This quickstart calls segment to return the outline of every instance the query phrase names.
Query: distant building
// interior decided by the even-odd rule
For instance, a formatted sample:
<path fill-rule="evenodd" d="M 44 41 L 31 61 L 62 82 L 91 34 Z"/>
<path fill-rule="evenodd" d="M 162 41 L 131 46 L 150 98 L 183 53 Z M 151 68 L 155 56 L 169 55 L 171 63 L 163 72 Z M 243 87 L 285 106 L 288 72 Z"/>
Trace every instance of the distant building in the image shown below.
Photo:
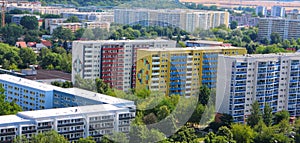
<path fill-rule="evenodd" d="M 34 16 L 38 19 L 36 20 L 40 19 L 40 16 L 39 15 L 25 14 L 14 14 L 11 19 L 12 24 L 13 23 L 20 24 L 21 19 L 25 16 Z"/>
<path fill-rule="evenodd" d="M 260 15 L 261 13 L 262 16 L 266 16 L 267 14 L 267 8 L 264 6 L 257 6 L 256 9 L 256 15 Z"/>
<path fill-rule="evenodd" d="M 300 29 L 300 19 L 291 19 L 273 18 L 261 18 L 259 19 L 259 23 L 258 38 L 261 40 L 265 38 L 266 38 L 269 40 L 272 33 L 278 33 L 282 39 L 290 39 L 294 38 L 295 39 L 300 38 L 300 33 L 298 32 Z"/>
<path fill-rule="evenodd" d="M 110 30 L 110 23 L 108 22 L 84 22 L 83 25 L 83 27 L 89 29 L 93 29 L 97 28 L 104 29 L 108 31 Z"/>
<path fill-rule="evenodd" d="M 257 17 L 252 17 L 252 15 L 250 14 L 244 14 L 240 16 L 236 16 L 232 15 L 230 17 L 230 24 L 233 21 L 237 21 L 239 27 L 240 26 L 257 26 L 258 24 L 258 22 L 259 18 Z"/>
<path fill-rule="evenodd" d="M 155 10 L 145 9 L 114 9 L 114 22 L 118 24 L 125 24 L 134 25 L 139 24 L 145 26 L 157 25 L 160 26 L 169 26 L 178 27 L 189 32 L 191 32 L 198 28 L 206 30 L 212 28 L 217 27 L 223 24 L 227 26 L 229 25 L 229 13 L 222 11 L 203 11 L 197 10 L 175 9 L 159 9 Z"/>
<path fill-rule="evenodd" d="M 271 16 L 274 17 L 285 17 L 286 12 L 285 14 L 285 8 L 281 6 L 273 6 L 271 9 Z"/>
<path fill-rule="evenodd" d="M 176 47 L 176 41 L 166 40 L 100 40 L 98 41 L 74 41 L 72 47 L 72 81 L 75 82 L 75 76 L 77 75 L 84 79 L 90 79 L 101 78 L 112 87 L 120 90 L 127 91 L 135 87 L 136 67 L 136 53 L 138 49 L 168 48 Z"/>
<path fill-rule="evenodd" d="M 9 6 L 7 7 L 7 11 L 13 10 L 14 9 L 18 9 L 23 11 L 27 11 L 31 13 L 37 12 L 43 14 L 51 14 L 60 15 L 65 12 L 77 12 L 78 10 L 74 8 L 66 8 L 58 7 L 42 6 L 29 5 L 27 6 Z"/>
<path fill-rule="evenodd" d="M 114 13 L 112 12 L 65 12 L 67 13 L 62 13 L 63 18 L 68 18 L 72 16 L 78 17 L 79 20 L 84 21 L 96 21 L 107 22 L 111 23 L 114 22 Z"/>
<path fill-rule="evenodd" d="M 218 66 L 218 70 L 222 71 L 217 73 L 216 102 L 216 112 L 221 114 L 225 113 L 233 116 L 234 122 L 246 123 L 247 117 L 251 114 L 251 106 L 254 101 L 258 101 L 260 110 L 263 110 L 267 102 L 271 108 L 273 113 L 283 110 L 287 110 L 292 117 L 300 117 L 299 95 L 299 87 L 300 53 L 287 53 L 285 54 L 272 54 L 250 55 L 231 56 L 219 55 Z"/>
<path fill-rule="evenodd" d="M 43 21 L 45 21 L 45 27 L 43 27 L 47 30 L 50 29 L 50 25 L 52 25 L 62 23 L 66 20 L 68 19 L 65 18 L 47 18 Z"/>
<path fill-rule="evenodd" d="M 81 28 L 82 28 L 82 23 L 56 23 L 58 24 L 54 24 L 50 25 L 50 34 L 52 34 L 54 30 L 55 29 L 59 27 L 70 29 L 73 33 L 74 32 Z"/>
<path fill-rule="evenodd" d="M 196 41 L 186 41 L 185 43 L 187 48 L 188 47 L 206 47 L 221 46 L 231 46 L 231 44 L 223 43 L 224 42 L 212 41 L 202 40 L 198 40 Z"/>
<path fill-rule="evenodd" d="M 202 84 L 210 88 L 216 88 L 216 76 L 218 72 L 217 66 L 218 62 L 218 54 L 233 55 L 247 54 L 246 48 L 215 46 L 211 47 L 196 47 L 178 48 L 148 49 L 144 49 L 138 50 L 137 54 L 136 83 L 136 89 L 140 89 L 144 88 L 148 89 L 152 91 L 160 91 L 168 95 L 194 96 L 199 94 L 199 88 Z"/>

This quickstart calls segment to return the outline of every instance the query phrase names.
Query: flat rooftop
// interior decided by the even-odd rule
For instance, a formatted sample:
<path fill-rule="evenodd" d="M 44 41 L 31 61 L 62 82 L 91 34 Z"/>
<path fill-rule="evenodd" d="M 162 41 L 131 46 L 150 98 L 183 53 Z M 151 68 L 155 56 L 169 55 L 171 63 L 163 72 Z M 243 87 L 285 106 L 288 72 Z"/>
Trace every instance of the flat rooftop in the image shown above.
<path fill-rule="evenodd" d="M 186 43 L 192 43 L 205 44 L 223 44 L 223 42 L 216 41 L 202 40 L 198 40 L 196 41 L 186 41 Z"/>
<path fill-rule="evenodd" d="M 270 58 L 286 57 L 295 57 L 300 58 L 300 53 L 296 53 L 298 52 L 294 53 L 279 53 L 275 54 L 277 53 L 267 54 L 250 54 L 238 55 L 232 56 L 224 55 L 220 55 L 223 56 L 227 58 L 239 59 L 252 58 L 263 58 L 261 59 Z"/>
<path fill-rule="evenodd" d="M 100 104 L 98 105 L 81 106 L 75 107 L 62 108 L 50 109 L 40 110 L 32 111 L 28 111 L 20 112 L 16 115 L 24 118 L 30 119 L 43 118 L 47 118 L 55 116 L 56 117 L 61 116 L 78 115 L 92 113 L 98 112 L 96 113 L 103 112 L 108 112 L 120 110 L 129 110 L 126 108 L 119 108 L 113 105 L 107 104 Z M 1 120 L 1 116 L 0 118 Z"/>
<path fill-rule="evenodd" d="M 133 104 L 134 102 L 132 101 L 123 99 L 110 96 L 94 92 L 77 88 L 58 88 L 54 89 L 56 90 L 66 93 L 74 95 L 92 100 L 99 101 L 109 104 L 112 104 L 131 103 Z"/>
<path fill-rule="evenodd" d="M 3 115 L 5 116 L 0 116 L 0 125 L 3 124 L 8 124 L 14 122 L 12 123 L 25 122 L 30 122 L 30 120 L 24 119 L 16 115 Z"/>
<path fill-rule="evenodd" d="M 180 51 L 195 50 L 217 50 L 232 49 L 246 49 L 241 47 L 225 46 L 212 46 L 210 47 L 194 47 L 178 48 L 161 48 L 145 49 L 140 49 L 138 50 L 149 51 Z"/>
<path fill-rule="evenodd" d="M 17 84 L 28 87 L 35 88 L 40 90 L 49 91 L 53 90 L 53 87 L 55 86 L 49 85 L 35 81 L 27 79 L 14 76 L 6 74 L 1 74 L 0 76 L 0 80 L 1 80 Z"/>

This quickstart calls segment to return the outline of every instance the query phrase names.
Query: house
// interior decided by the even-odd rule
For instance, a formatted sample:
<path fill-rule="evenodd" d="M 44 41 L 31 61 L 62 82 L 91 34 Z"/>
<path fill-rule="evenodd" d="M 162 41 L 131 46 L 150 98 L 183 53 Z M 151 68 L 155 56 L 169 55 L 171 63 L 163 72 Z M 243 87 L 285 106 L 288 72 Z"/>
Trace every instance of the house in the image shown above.
<path fill-rule="evenodd" d="M 16 42 L 15 46 L 21 48 L 26 48 L 27 47 L 26 42 Z"/>

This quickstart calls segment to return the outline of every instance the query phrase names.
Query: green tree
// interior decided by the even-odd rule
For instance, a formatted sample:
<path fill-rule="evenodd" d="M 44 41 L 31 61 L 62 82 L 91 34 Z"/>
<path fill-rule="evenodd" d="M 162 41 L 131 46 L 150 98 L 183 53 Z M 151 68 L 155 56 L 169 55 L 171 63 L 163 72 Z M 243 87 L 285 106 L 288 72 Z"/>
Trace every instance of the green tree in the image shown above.
<path fill-rule="evenodd" d="M 160 106 L 158 111 L 157 114 L 158 120 L 160 120 L 164 119 L 168 116 L 170 115 L 170 109 L 169 111 L 168 106 L 164 105 L 162 106 Z"/>
<path fill-rule="evenodd" d="M 28 30 L 33 30 L 38 29 L 38 19 L 34 16 L 26 16 L 22 17 L 20 21 L 20 25 L 21 25 Z"/>
<path fill-rule="evenodd" d="M 286 48 L 290 48 L 291 46 L 290 41 L 286 39 L 286 41 L 285 39 L 282 43 L 282 47 L 286 49 Z"/>
<path fill-rule="evenodd" d="M 211 92 L 209 88 L 206 86 L 201 86 L 200 88 L 199 99 L 199 103 L 201 103 L 203 105 L 207 105 L 208 102 L 210 97 Z"/>
<path fill-rule="evenodd" d="M 92 30 L 90 29 L 85 29 L 84 34 L 83 32 L 82 37 L 83 39 L 92 40 L 95 38 Z"/>
<path fill-rule="evenodd" d="M 195 140 L 197 137 L 195 133 L 195 132 L 194 128 L 186 127 L 188 126 L 183 126 L 180 130 L 176 131 L 178 132 L 176 133 L 169 138 L 171 139 L 175 142 L 183 142 L 190 143 L 195 142 Z"/>
<path fill-rule="evenodd" d="M 250 126 L 239 124 L 233 124 L 232 127 L 231 131 L 233 134 L 233 139 L 238 143 L 249 143 L 253 142 L 254 137 L 255 133 L 254 132 L 250 127 Z"/>
<path fill-rule="evenodd" d="M 277 33 L 271 33 L 270 37 L 271 41 L 271 44 L 274 44 L 281 43 L 282 40 L 279 34 Z"/>
<path fill-rule="evenodd" d="M 157 118 L 155 114 L 153 113 L 151 113 L 149 114 L 145 116 L 144 115 L 143 121 L 146 125 L 151 124 L 153 124 L 157 122 Z"/>
<path fill-rule="evenodd" d="M 225 126 L 221 126 L 223 127 L 220 127 L 217 133 L 217 135 L 226 137 L 227 140 L 233 140 L 233 135 L 229 128 Z"/>
<path fill-rule="evenodd" d="M 273 118 L 272 109 L 267 102 L 266 104 L 265 102 L 264 112 L 263 116 L 263 120 L 266 125 L 267 126 L 271 126 L 272 124 Z"/>
<path fill-rule="evenodd" d="M 95 81 L 98 94 L 99 93 L 104 94 L 108 91 L 109 87 L 107 83 L 105 83 L 102 79 L 98 78 L 95 79 Z"/>
<path fill-rule="evenodd" d="M 221 126 L 225 126 L 229 128 L 233 122 L 234 121 L 232 116 L 229 114 L 224 113 L 224 115 L 223 113 L 221 117 L 220 118 L 221 122 Z"/>
<path fill-rule="evenodd" d="M 53 34 L 52 34 L 54 39 L 56 39 L 66 41 L 73 40 L 75 38 L 74 34 L 71 30 L 66 28 L 59 27 L 53 30 Z"/>
<path fill-rule="evenodd" d="M 205 109 L 205 106 L 200 103 L 198 103 L 197 106 L 189 120 L 189 122 L 194 123 L 200 123 L 201 117 Z"/>
<path fill-rule="evenodd" d="M 35 136 L 32 137 L 31 142 L 36 143 L 69 143 L 65 137 L 64 139 L 64 136 L 57 133 L 56 131 L 52 130 L 53 131 L 43 132 L 45 133 L 40 133 Z"/>
<path fill-rule="evenodd" d="M 249 116 L 247 120 L 247 124 L 252 127 L 253 127 L 258 124 L 259 121 L 263 119 L 262 118 L 260 110 L 259 104 L 256 100 L 252 105 L 251 115 Z"/>
<path fill-rule="evenodd" d="M 236 29 L 238 25 L 238 22 L 236 21 L 232 21 L 230 24 L 230 29 Z"/>
<path fill-rule="evenodd" d="M 97 142 L 92 139 L 94 138 L 90 136 L 86 138 L 81 138 L 76 142 L 79 143 L 95 143 Z"/>
<path fill-rule="evenodd" d="M 7 43 L 11 45 L 15 45 L 15 44 L 19 37 L 21 37 L 21 36 L 24 32 L 23 28 L 21 26 L 14 24 L 16 23 L 12 23 L 10 24 L 6 24 L 4 28 L 3 26 L 1 30 L 2 36 L 2 37 L 5 43 Z"/>
<path fill-rule="evenodd" d="M 289 116 L 289 112 L 285 110 L 282 110 L 280 111 L 276 113 L 275 112 L 274 119 L 274 124 L 278 124 L 283 120 L 289 120 L 290 114 Z"/>
<path fill-rule="evenodd" d="M 27 138 L 25 137 L 27 136 L 17 136 L 17 137 L 13 139 L 13 143 L 30 143 L 29 139 Z"/>
<path fill-rule="evenodd" d="M 21 48 L 19 52 L 19 55 L 22 60 L 24 65 L 22 65 L 27 67 L 28 65 L 35 64 L 37 60 L 37 56 L 31 48 Z"/>
<path fill-rule="evenodd" d="M 66 21 L 63 22 L 66 23 L 74 23 L 81 22 L 77 16 L 73 16 L 69 17 Z"/>
<path fill-rule="evenodd" d="M 75 36 L 74 34 L 75 38 L 76 40 L 77 38 L 77 40 L 82 38 L 82 36 L 85 31 L 85 29 L 83 28 L 81 28 L 75 31 Z"/>

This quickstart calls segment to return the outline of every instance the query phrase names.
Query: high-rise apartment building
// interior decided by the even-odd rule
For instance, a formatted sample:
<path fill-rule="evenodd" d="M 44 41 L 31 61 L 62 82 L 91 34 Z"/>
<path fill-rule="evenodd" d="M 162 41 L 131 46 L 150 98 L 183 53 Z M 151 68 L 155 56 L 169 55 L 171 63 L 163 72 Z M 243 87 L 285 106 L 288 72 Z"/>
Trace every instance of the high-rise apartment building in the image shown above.
<path fill-rule="evenodd" d="M 290 39 L 294 38 L 295 39 L 300 38 L 300 33 L 298 32 L 300 29 L 300 20 L 295 19 L 291 19 L 273 18 L 261 18 L 260 17 L 259 22 L 258 38 L 261 40 L 265 38 L 266 38 L 269 40 L 272 33 L 278 33 L 282 39 Z"/>
<path fill-rule="evenodd" d="M 187 31 L 190 32 L 194 31 L 196 28 L 205 29 L 205 30 L 219 26 L 223 24 L 227 26 L 229 25 L 229 13 L 222 11 L 202 11 L 196 10 L 176 9 L 172 10 L 168 9 L 160 9 L 156 10 L 144 9 L 114 9 L 114 22 L 120 24 L 125 24 L 134 25 L 139 24 L 145 26 L 151 26 L 155 25 L 162 26 L 171 26 L 178 27 Z"/>
<path fill-rule="evenodd" d="M 136 59 L 136 55 L 137 49 L 167 48 L 176 47 L 176 41 L 166 40 L 105 40 L 99 41 L 74 41 L 72 48 L 72 64 L 73 62 L 72 71 L 72 81 L 75 82 L 75 76 L 78 75 L 82 78 L 86 79 L 90 79 L 101 78 L 112 87 L 120 90 L 127 91 L 130 89 L 135 87 Z"/>
<path fill-rule="evenodd" d="M 137 72 L 136 87 L 137 89 L 146 88 L 146 89 L 160 91 L 166 93 L 166 95 L 171 95 L 175 94 L 177 95 L 188 96 L 197 95 L 199 92 L 199 87 L 204 84 L 210 88 L 215 88 L 216 83 L 217 67 L 218 54 L 233 55 L 246 54 L 246 48 L 230 47 L 215 47 L 190 47 L 177 49 L 175 48 L 153 49 L 146 49 L 138 50 L 137 57 L 137 63 L 136 74 Z"/>
<path fill-rule="evenodd" d="M 261 13 L 262 16 L 266 16 L 267 14 L 267 8 L 264 6 L 257 6 L 256 9 L 256 15 L 260 15 Z"/>
<path fill-rule="evenodd" d="M 14 101 L 21 106 L 24 112 L 20 112 L 16 115 L 0 116 L 0 142 L 11 142 L 15 137 L 23 135 L 28 138 L 29 138 L 38 133 L 53 130 L 66 137 L 70 141 L 75 141 L 81 138 L 92 136 L 95 140 L 99 141 L 103 135 L 115 132 L 121 132 L 128 133 L 131 121 L 135 116 L 135 107 L 134 102 L 80 89 L 76 88 L 68 88 L 66 89 L 26 79 L 5 74 L 0 74 L 0 85 L 4 88 L 5 100 L 10 101 Z"/>
<path fill-rule="evenodd" d="M 289 53 L 285 54 L 275 54 L 253 55 L 248 55 L 230 56 L 220 55 L 218 61 L 218 70 L 223 72 L 218 72 L 217 76 L 216 107 L 216 111 L 219 113 L 226 113 L 232 115 L 235 122 L 245 122 L 248 115 L 251 115 L 251 106 L 254 101 L 258 101 L 262 111 L 267 102 L 271 107 L 274 113 L 283 110 L 288 110 L 291 116 L 300 116 L 300 105 L 299 107 L 300 99 L 298 95 L 300 92 L 300 73 L 300 53 Z"/>
<path fill-rule="evenodd" d="M 271 16 L 274 17 L 285 17 L 286 12 L 285 14 L 285 8 L 281 6 L 273 6 L 271 9 Z"/>

